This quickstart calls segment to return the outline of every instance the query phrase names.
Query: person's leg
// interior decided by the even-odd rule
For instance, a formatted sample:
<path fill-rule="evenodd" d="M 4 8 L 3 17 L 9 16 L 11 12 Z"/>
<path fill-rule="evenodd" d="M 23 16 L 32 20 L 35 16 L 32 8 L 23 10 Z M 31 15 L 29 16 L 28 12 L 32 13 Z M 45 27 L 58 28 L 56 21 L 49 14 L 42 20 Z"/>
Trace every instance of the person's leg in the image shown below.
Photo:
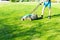
<path fill-rule="evenodd" d="M 48 2 L 44 2 L 44 7 L 43 5 L 42 12 L 40 18 L 41 19 L 43 19 L 44 11 L 47 6 L 48 6 Z"/>
<path fill-rule="evenodd" d="M 45 5 L 42 9 L 42 13 L 41 14 L 40 19 L 43 19 L 44 12 L 45 8 Z"/>
<path fill-rule="evenodd" d="M 45 5 L 42 10 L 42 14 L 40 15 L 44 15 Z"/>
<path fill-rule="evenodd" d="M 51 8 L 49 8 L 49 16 L 51 16 Z"/>
<path fill-rule="evenodd" d="M 51 3 L 47 6 L 49 7 L 49 11 L 48 18 L 51 19 Z"/>

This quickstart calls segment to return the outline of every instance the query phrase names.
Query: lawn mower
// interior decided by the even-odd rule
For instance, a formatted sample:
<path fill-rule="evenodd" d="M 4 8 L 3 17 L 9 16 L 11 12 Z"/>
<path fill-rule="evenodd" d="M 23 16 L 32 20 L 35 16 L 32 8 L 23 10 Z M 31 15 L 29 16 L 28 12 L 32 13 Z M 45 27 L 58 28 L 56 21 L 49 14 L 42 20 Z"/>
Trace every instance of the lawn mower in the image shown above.
<path fill-rule="evenodd" d="M 38 18 L 37 14 L 33 14 L 33 12 L 42 4 L 40 3 L 33 9 L 34 10 L 29 13 L 31 14 L 28 14 L 22 17 L 21 20 L 23 21 L 29 19 L 30 20 L 34 20 L 38 19 Z"/>

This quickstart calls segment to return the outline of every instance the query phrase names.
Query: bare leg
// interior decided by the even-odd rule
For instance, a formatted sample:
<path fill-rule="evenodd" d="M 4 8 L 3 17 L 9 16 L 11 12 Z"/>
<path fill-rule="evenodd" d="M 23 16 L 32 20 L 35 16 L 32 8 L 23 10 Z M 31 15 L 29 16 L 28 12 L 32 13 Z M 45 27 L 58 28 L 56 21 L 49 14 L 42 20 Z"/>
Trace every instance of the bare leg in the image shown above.
<path fill-rule="evenodd" d="M 42 10 L 42 14 L 40 15 L 44 15 L 45 5 Z"/>
<path fill-rule="evenodd" d="M 49 16 L 51 16 L 51 8 L 49 8 Z"/>
<path fill-rule="evenodd" d="M 44 12 L 45 8 L 45 5 L 42 10 L 42 15 L 41 13 L 40 19 L 43 19 Z"/>

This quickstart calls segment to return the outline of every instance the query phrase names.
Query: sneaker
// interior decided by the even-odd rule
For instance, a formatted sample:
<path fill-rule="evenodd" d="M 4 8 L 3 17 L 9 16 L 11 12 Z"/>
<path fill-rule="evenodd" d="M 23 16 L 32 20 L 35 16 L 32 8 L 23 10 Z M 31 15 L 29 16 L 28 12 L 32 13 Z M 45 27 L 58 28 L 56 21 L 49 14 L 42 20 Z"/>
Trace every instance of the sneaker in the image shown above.
<path fill-rule="evenodd" d="M 51 16 L 48 16 L 48 19 L 51 19 Z"/>
<path fill-rule="evenodd" d="M 39 18 L 39 19 L 43 19 L 43 15 L 42 14 Z"/>

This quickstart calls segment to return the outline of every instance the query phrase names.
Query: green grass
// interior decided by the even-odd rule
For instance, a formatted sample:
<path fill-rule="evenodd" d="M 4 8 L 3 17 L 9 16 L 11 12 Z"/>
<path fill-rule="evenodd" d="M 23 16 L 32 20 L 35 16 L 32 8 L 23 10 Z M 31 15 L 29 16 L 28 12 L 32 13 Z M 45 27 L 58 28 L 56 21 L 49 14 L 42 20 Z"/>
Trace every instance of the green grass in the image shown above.
<path fill-rule="evenodd" d="M 34 8 L 36 6 L 36 3 L 33 3 L 33 4 L 32 3 L 0 3 L 0 40 L 60 40 L 60 4 L 52 4 L 52 13 L 51 14 L 52 15 L 52 18 L 50 19 L 47 18 L 48 15 L 48 11 L 47 10 L 48 10 L 48 8 L 45 11 L 44 19 L 40 20 L 29 21 L 28 19 L 27 21 L 21 21 L 20 19 L 21 19 L 21 17 L 31 12 Z M 37 14 L 39 17 L 41 13 L 41 10 L 42 10 L 42 6 L 39 7 L 34 13 Z M 31 4 L 32 4 L 32 5 Z"/>

